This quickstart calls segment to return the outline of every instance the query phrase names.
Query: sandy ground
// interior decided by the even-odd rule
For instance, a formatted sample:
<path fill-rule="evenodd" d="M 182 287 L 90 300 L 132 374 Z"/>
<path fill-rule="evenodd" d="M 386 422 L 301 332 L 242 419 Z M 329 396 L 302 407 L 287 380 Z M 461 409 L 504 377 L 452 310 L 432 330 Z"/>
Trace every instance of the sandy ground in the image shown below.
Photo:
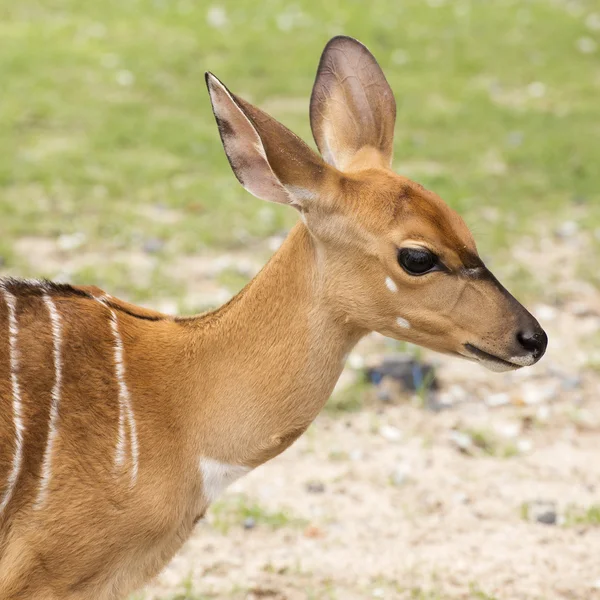
<path fill-rule="evenodd" d="M 292 448 L 233 486 L 197 529 L 192 539 L 146 594 L 147 598 L 169 598 L 180 592 L 183 598 L 265 598 L 280 599 L 339 598 L 534 600 L 600 598 L 600 404 L 600 374 L 591 366 L 597 359 L 600 324 L 600 292 L 574 277 L 574 255 L 583 251 L 579 243 L 549 239 L 535 248 L 519 244 L 520 260 L 541 264 L 539 285 L 552 275 L 551 261 L 572 265 L 553 286 L 553 303 L 532 306 L 552 340 L 546 358 L 536 367 L 504 375 L 489 373 L 477 365 L 426 353 L 425 358 L 437 362 L 442 409 L 436 412 L 422 407 L 411 394 L 391 394 L 392 401 L 382 402 L 386 381 L 358 413 L 323 413 L 311 428 Z M 350 358 L 345 383 L 360 376 L 362 362 L 377 362 L 390 347 L 376 334 L 363 341 Z M 259 515 L 249 521 L 239 506 L 260 506 Z M 289 522 L 267 523 L 283 511 Z M 228 515 L 228 527 L 223 527 L 223 514 Z"/>
<path fill-rule="evenodd" d="M 435 361 L 440 388 L 436 401 L 443 410 L 426 409 L 412 393 L 400 393 L 389 380 L 369 393 L 362 409 L 356 412 L 324 412 L 304 436 L 285 453 L 232 486 L 198 526 L 190 541 L 151 586 L 138 597 L 150 600 L 216 598 L 289 600 L 378 598 L 427 600 L 448 599 L 505 600 L 600 599 L 600 370 L 600 292 L 577 276 L 578 257 L 586 256 L 585 238 L 577 235 L 518 243 L 515 259 L 534 271 L 538 288 L 553 291 L 531 307 L 550 336 L 550 348 L 540 365 L 510 374 L 493 374 L 474 364 L 426 353 L 426 361 Z M 216 258 L 187 258 L 172 266 L 187 284 L 189 297 L 223 301 L 228 294 L 215 283 L 218 270 L 242 263 L 249 273 L 262 265 L 262 257 L 229 255 Z M 364 340 L 350 357 L 341 386 L 360 379 L 364 363 L 376 363 L 391 352 L 390 344 L 375 334 Z M 49 247 L 37 255 L 64 268 L 70 261 L 48 240 L 36 241 Z M 72 261 L 95 260 L 75 252 Z M 30 250 L 33 239 L 22 242 Z M 273 239 L 267 252 L 278 244 Z M 163 302 L 157 308 L 172 308 Z"/>

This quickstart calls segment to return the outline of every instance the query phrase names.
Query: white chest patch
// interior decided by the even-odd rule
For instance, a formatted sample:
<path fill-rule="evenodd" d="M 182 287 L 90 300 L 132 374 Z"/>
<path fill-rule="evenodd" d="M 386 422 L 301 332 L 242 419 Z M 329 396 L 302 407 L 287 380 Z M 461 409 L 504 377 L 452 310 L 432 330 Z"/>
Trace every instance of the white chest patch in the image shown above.
<path fill-rule="evenodd" d="M 204 496 L 209 502 L 213 502 L 223 491 L 227 487 L 232 483 L 250 471 L 250 467 L 225 463 L 209 458 L 200 458 L 200 470 L 202 475 Z"/>

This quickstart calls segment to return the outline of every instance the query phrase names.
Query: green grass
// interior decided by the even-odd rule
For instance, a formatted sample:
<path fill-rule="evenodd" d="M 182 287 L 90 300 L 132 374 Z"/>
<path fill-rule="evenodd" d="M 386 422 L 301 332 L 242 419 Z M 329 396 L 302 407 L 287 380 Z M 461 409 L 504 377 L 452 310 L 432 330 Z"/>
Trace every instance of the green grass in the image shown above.
<path fill-rule="evenodd" d="M 251 519 L 255 527 L 264 526 L 273 529 L 278 529 L 284 527 L 302 527 L 308 525 L 306 521 L 295 516 L 286 511 L 271 511 L 241 494 L 228 496 L 214 503 L 210 509 L 211 523 L 214 528 L 225 534 L 232 527 L 243 527 L 246 520 Z"/>
<path fill-rule="evenodd" d="M 397 96 L 398 108 L 395 167 L 439 193 L 473 225 L 483 256 L 500 255 L 517 236 L 568 215 L 588 230 L 600 225 L 600 80 L 598 73 L 600 34 L 586 27 L 585 18 L 597 4 L 595 0 L 572 2 L 532 0 L 462 1 L 372 0 L 367 8 L 358 0 L 304 1 L 271 0 L 261 4 L 248 0 L 210 4 L 191 0 L 42 0 L 0 0 L 2 99 L 0 106 L 0 253 L 7 267 L 29 274 L 50 275 L 14 252 L 14 242 L 23 235 L 55 238 L 62 233 L 84 232 L 87 240 L 81 251 L 100 250 L 109 258 L 115 250 L 140 250 L 147 238 L 162 240 L 155 277 L 141 289 L 126 280 L 121 285 L 137 299 L 163 278 L 168 286 L 169 261 L 176 255 L 200 253 L 207 248 L 241 246 L 288 227 L 296 218 L 292 210 L 259 202 L 244 191 L 232 175 L 220 145 L 203 80 L 204 70 L 211 69 L 236 92 L 265 108 L 309 141 L 308 100 L 321 48 L 333 34 L 345 33 L 362 39 L 377 56 Z M 581 38 L 597 43 L 595 53 L 581 52 Z M 100 280 L 111 284 L 119 269 Z M 74 278 L 88 281 L 88 274 L 74 273 Z"/>
<path fill-rule="evenodd" d="M 600 527 L 600 504 L 594 504 L 584 508 L 573 506 L 569 506 L 566 511 L 565 518 L 565 526 L 580 526 L 584 525 L 596 527 Z"/>

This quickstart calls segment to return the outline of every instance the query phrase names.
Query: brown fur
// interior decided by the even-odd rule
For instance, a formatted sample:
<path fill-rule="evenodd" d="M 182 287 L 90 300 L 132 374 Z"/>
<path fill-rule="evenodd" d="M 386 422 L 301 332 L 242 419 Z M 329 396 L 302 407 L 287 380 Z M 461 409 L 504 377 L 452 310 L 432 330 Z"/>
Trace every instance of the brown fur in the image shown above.
<path fill-rule="evenodd" d="M 347 89 L 345 102 L 329 103 L 331 81 L 319 71 L 310 114 L 319 147 L 326 134 L 312 107 L 338 124 L 337 109 L 364 120 L 367 130 L 337 129 L 332 167 L 274 119 L 229 93 L 212 75 L 207 80 L 226 152 L 241 183 L 265 199 L 289 203 L 300 210 L 304 218 L 257 277 L 231 301 L 215 312 L 190 318 L 173 318 L 109 297 L 97 288 L 6 280 L 0 287 L 0 494 L 5 492 L 15 446 L 7 308 L 2 289 L 16 296 L 18 328 L 18 373 L 25 426 L 23 464 L 13 497 L 0 518 L 0 600 L 119 599 L 154 576 L 177 551 L 208 506 L 198 462 L 203 458 L 254 468 L 283 451 L 309 426 L 330 394 L 343 367 L 344 357 L 362 336 L 373 330 L 444 352 L 465 354 L 468 343 L 506 362 L 525 354 L 515 335 L 525 328 L 539 328 L 533 317 L 508 294 L 483 266 L 465 223 L 435 195 L 387 168 L 391 156 L 390 123 L 391 95 L 354 97 Z M 113 459 L 118 436 L 119 390 L 115 372 L 115 341 L 110 324 L 114 311 L 123 343 L 125 375 L 139 437 L 139 476 L 132 486 L 129 459 L 116 471 Z M 33 505 L 40 485 L 43 454 L 48 437 L 51 394 L 55 377 L 52 328 L 43 296 L 50 295 L 61 318 L 63 375 L 58 425 L 46 505 L 38 509 Z M 375 80 L 386 91 L 379 67 L 365 48 L 345 38 L 329 44 L 320 65 L 348 75 L 354 53 L 363 58 L 360 82 Z M 443 260 L 444 271 L 417 277 L 407 274 L 398 263 L 397 251 L 409 243 L 428 248 Z M 408 319 L 410 329 L 398 327 L 396 317 Z M 399 291 L 388 290 L 385 279 L 390 277 Z"/>

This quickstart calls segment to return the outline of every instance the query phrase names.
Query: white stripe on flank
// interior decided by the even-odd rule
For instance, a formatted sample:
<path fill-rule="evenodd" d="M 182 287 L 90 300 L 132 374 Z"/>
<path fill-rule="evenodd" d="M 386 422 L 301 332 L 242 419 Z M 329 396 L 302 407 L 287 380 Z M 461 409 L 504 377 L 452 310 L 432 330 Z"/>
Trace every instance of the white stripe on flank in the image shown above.
<path fill-rule="evenodd" d="M 118 385 L 119 407 L 119 424 L 117 444 L 115 459 L 116 466 L 121 466 L 124 460 L 126 439 L 125 432 L 125 419 L 129 428 L 130 446 L 132 465 L 132 485 L 136 482 L 138 470 L 138 464 L 139 452 L 135 419 L 131 406 L 131 400 L 125 377 L 124 353 L 122 340 L 119 332 L 117 315 L 114 310 L 110 309 L 110 321 L 111 327 L 115 340 L 115 368 Z"/>
<path fill-rule="evenodd" d="M 42 467 L 42 476 L 41 483 L 36 503 L 36 508 L 42 508 L 46 500 L 51 474 L 51 468 L 53 447 L 57 434 L 57 423 L 59 415 L 59 408 L 61 396 L 62 378 L 62 362 L 61 358 L 62 344 L 61 318 L 51 297 L 47 295 L 43 295 L 43 300 L 48 310 L 50 318 L 53 338 L 53 356 L 55 375 L 54 384 L 51 393 L 51 404 L 48 437 Z"/>
<path fill-rule="evenodd" d="M 16 297 L 0 284 L 0 289 L 3 293 L 8 310 L 9 349 L 12 393 L 12 405 L 15 430 L 15 450 L 12 463 L 12 467 L 7 479 L 7 486 L 0 504 L 0 513 L 6 508 L 13 494 L 19 475 L 22 463 L 24 428 L 22 415 L 21 392 L 18 380 L 18 353 L 17 344 L 18 326 L 16 314 Z"/>

